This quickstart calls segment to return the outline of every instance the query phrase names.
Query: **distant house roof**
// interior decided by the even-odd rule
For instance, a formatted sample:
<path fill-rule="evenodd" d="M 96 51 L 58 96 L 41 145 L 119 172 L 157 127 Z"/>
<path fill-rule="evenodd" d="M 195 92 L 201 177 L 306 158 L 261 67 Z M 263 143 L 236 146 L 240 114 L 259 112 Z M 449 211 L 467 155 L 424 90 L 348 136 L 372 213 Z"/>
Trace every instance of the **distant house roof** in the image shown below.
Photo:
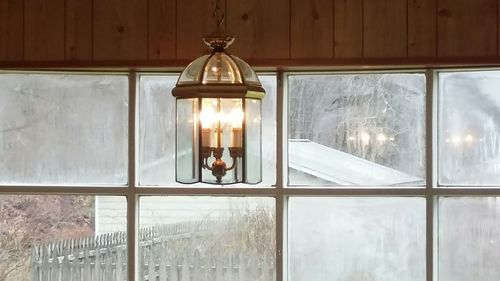
<path fill-rule="evenodd" d="M 356 185 L 363 186 L 394 185 L 409 184 L 422 181 L 423 179 L 402 172 L 340 151 L 308 140 L 292 140 L 289 141 L 289 167 L 296 170 L 319 178 L 338 185 Z"/>

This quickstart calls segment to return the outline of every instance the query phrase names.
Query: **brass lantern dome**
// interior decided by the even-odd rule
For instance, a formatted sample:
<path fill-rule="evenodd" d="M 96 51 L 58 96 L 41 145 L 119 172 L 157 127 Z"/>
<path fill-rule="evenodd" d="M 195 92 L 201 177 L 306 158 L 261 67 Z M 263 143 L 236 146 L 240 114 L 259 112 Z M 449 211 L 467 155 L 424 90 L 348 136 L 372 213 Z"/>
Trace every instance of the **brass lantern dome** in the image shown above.
<path fill-rule="evenodd" d="M 264 98 L 265 92 L 256 74 L 250 66 L 243 60 L 233 55 L 226 53 L 225 50 L 235 39 L 229 36 L 221 37 L 212 36 L 204 38 L 204 42 L 212 49 L 212 53 L 208 55 L 204 55 L 196 59 L 185 68 L 172 92 L 173 96 L 177 98 L 198 96 L 209 97 L 233 97 L 240 98 L 249 97 Z"/>

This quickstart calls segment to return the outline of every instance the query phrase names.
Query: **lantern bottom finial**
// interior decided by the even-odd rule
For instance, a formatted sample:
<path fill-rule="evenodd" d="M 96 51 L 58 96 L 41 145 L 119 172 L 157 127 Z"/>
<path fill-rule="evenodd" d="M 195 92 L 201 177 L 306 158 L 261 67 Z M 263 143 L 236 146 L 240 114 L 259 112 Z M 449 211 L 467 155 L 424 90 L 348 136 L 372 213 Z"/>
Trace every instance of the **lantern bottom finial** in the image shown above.
<path fill-rule="evenodd" d="M 218 159 L 212 163 L 212 175 L 216 177 L 216 183 L 218 184 L 222 184 L 222 176 L 223 178 L 226 174 L 227 169 L 226 168 L 226 164 L 222 159 Z"/>

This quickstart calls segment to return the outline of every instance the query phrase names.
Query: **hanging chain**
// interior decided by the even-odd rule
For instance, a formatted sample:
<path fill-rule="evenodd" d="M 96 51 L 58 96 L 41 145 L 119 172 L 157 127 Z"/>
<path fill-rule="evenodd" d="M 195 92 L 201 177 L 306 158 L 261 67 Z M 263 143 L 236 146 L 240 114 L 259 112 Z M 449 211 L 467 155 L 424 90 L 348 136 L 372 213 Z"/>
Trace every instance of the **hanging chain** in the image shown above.
<path fill-rule="evenodd" d="M 216 0 L 215 9 L 214 7 L 213 16 L 218 32 L 222 30 L 222 24 L 224 23 L 225 17 L 223 9 L 222 11 L 220 0 Z"/>

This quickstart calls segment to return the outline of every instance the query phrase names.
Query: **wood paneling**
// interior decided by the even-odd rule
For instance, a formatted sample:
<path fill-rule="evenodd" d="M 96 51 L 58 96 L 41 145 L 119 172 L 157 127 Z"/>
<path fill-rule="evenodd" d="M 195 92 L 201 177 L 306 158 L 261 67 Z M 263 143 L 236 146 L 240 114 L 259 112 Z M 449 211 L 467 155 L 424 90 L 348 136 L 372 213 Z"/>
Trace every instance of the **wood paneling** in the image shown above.
<path fill-rule="evenodd" d="M 216 25 L 212 17 L 214 6 L 213 1 L 201 0 L 177 0 L 177 59 L 188 59 L 190 60 L 200 56 L 204 53 L 209 53 L 208 49 L 202 41 L 203 36 L 208 35 L 216 30 Z M 224 1 L 221 1 L 221 8 L 224 9 L 225 5 Z"/>
<path fill-rule="evenodd" d="M 149 0 L 148 29 L 149 39 L 148 57 L 153 60 L 156 59 L 176 59 L 176 0 Z"/>
<path fill-rule="evenodd" d="M 438 0 L 438 56 L 442 57 L 469 56 L 497 56 L 497 0 Z"/>
<path fill-rule="evenodd" d="M 24 18 L 24 60 L 65 60 L 64 33 L 64 24 L 65 20 L 64 15 L 64 0 L 24 0 L 25 7 Z"/>
<path fill-rule="evenodd" d="M 147 0 L 95 0 L 93 3 L 93 55 L 95 60 L 145 60 L 147 57 L 147 46 L 148 40 L 147 31 L 148 21 Z"/>
<path fill-rule="evenodd" d="M 333 58 L 333 0 L 291 0 L 291 58 Z"/>
<path fill-rule="evenodd" d="M 354 58 L 363 56 L 363 0 L 334 0 L 334 54 L 336 58 Z"/>
<path fill-rule="evenodd" d="M 500 59 L 500 21 L 500 0 L 272 0 L 219 0 L 226 16 L 225 26 L 229 34 L 235 35 L 236 41 L 229 51 L 251 62 L 277 63 L 294 66 L 316 62 L 321 65 L 353 61 L 378 62 L 405 59 L 409 62 L 419 59 L 436 62 L 451 59 Z M 212 15 L 215 1 L 197 0 L 1 0 L 0 5 L 0 61 L 13 61 L 23 65 L 57 64 L 63 62 L 96 65 L 115 62 L 122 65 L 127 63 L 173 65 L 182 65 L 208 51 L 201 38 L 216 30 Z"/>
<path fill-rule="evenodd" d="M 363 10 L 363 43 L 364 57 L 405 57 L 407 54 L 407 5 L 406 1 L 398 0 L 365 0 Z"/>
<path fill-rule="evenodd" d="M 437 41 L 436 26 L 437 0 L 408 0 L 408 57 L 434 57 L 436 54 L 436 47 Z"/>
<path fill-rule="evenodd" d="M 23 60 L 23 1 L 15 0 L 2 0 L 0 3 L 0 60 Z"/>
<path fill-rule="evenodd" d="M 92 60 L 92 0 L 66 0 L 65 13 L 65 56 L 66 60 Z"/>
<path fill-rule="evenodd" d="M 236 40 L 231 49 L 235 54 L 244 58 L 290 58 L 290 13 L 289 0 L 253 0 L 237 1 L 233 0 L 227 2 L 227 23 L 228 31 L 236 36 Z"/>

